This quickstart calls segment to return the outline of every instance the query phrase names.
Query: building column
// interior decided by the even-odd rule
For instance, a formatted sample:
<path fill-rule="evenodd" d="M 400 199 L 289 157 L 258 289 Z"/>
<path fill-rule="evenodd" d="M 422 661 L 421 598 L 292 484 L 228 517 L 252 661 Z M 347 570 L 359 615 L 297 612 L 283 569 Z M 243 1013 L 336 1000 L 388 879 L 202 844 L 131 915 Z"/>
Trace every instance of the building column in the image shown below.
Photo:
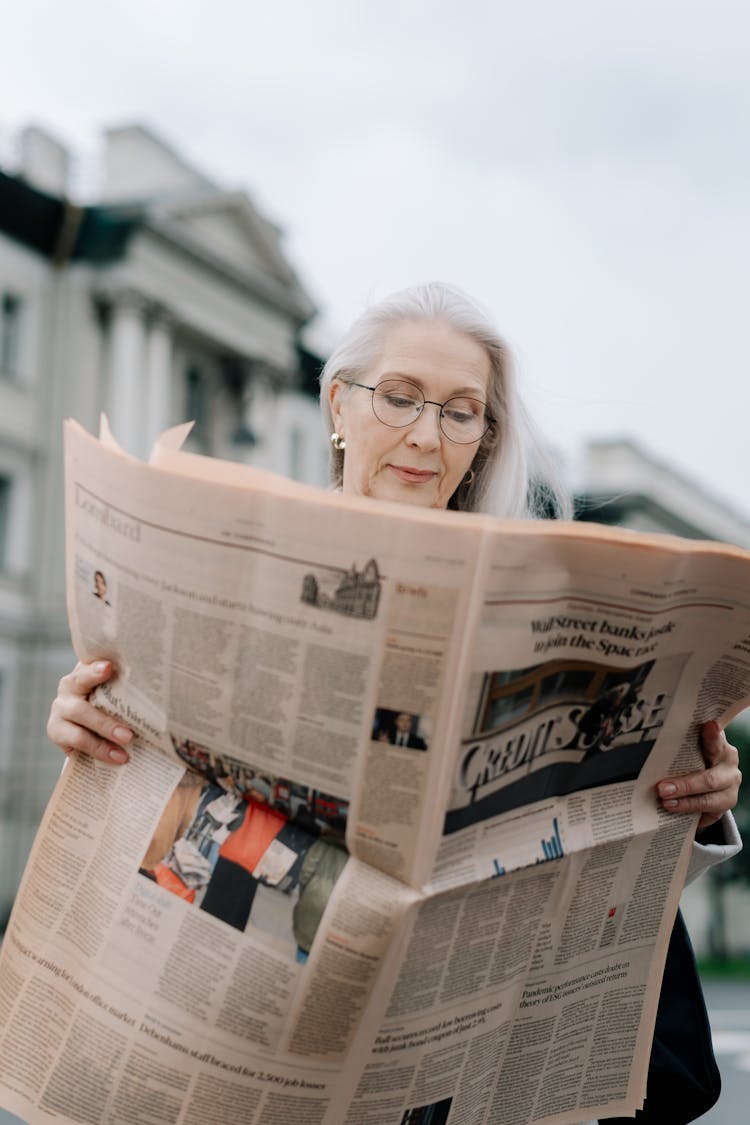
<path fill-rule="evenodd" d="M 145 416 L 143 432 L 144 456 L 148 456 L 158 435 L 163 431 L 181 420 L 173 417 L 172 402 L 172 383 L 174 322 L 167 310 L 160 306 L 151 309 L 149 330 L 146 345 L 146 358 L 145 367 L 146 379 Z"/>
<path fill-rule="evenodd" d="M 128 290 L 115 295 L 112 302 L 111 316 L 109 399 L 109 416 L 113 434 L 125 450 L 137 456 L 142 456 L 145 448 L 144 419 L 145 382 L 144 372 L 145 352 L 145 299 L 134 291 Z"/>

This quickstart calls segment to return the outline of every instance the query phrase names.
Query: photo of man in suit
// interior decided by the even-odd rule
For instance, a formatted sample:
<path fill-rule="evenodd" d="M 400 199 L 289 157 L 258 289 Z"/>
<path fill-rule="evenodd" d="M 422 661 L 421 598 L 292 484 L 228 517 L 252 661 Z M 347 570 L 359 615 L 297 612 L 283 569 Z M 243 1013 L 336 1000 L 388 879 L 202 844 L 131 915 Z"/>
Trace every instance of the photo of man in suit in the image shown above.
<path fill-rule="evenodd" d="M 391 741 L 395 745 L 410 749 L 423 751 L 427 749 L 426 742 L 414 731 L 414 722 L 415 716 L 407 712 L 398 712 L 395 717 Z"/>
<path fill-rule="evenodd" d="M 371 737 L 373 741 L 410 750 L 426 751 L 428 746 L 424 735 L 429 733 L 425 729 L 423 720 L 419 715 L 404 711 L 397 711 L 378 707 L 375 712 Z"/>

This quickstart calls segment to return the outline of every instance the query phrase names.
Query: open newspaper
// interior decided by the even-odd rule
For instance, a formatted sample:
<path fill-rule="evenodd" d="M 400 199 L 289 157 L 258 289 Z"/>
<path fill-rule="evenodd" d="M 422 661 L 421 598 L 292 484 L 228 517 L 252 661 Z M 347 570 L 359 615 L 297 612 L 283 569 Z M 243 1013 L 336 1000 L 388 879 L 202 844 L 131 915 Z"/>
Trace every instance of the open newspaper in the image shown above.
<path fill-rule="evenodd" d="M 49 805 L 22 883 L 0 959 L 0 1103 L 31 1122 L 107 1122 L 116 1125 L 352 1125 L 566 1123 L 633 1112 L 641 1106 L 664 958 L 697 820 L 659 811 L 652 786 L 659 778 L 698 767 L 698 726 L 710 717 L 725 722 L 750 702 L 750 554 L 731 547 L 566 523 L 521 523 L 344 498 L 248 468 L 182 453 L 180 430 L 163 435 L 148 466 L 68 423 L 66 472 L 69 615 L 79 658 L 111 657 L 118 671 L 95 701 L 138 731 L 130 765 L 117 769 L 80 757 L 71 758 Z"/>

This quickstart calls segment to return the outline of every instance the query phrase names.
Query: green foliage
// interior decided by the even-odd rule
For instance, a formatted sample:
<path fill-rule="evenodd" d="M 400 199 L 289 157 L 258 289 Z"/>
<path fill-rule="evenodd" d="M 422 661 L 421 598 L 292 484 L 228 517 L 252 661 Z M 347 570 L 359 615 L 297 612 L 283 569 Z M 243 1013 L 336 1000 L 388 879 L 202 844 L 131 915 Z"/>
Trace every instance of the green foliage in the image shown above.
<path fill-rule="evenodd" d="M 746 980 L 750 979 L 750 959 L 746 957 L 712 957 L 708 956 L 696 958 L 700 974 L 703 979 L 738 979 Z"/>

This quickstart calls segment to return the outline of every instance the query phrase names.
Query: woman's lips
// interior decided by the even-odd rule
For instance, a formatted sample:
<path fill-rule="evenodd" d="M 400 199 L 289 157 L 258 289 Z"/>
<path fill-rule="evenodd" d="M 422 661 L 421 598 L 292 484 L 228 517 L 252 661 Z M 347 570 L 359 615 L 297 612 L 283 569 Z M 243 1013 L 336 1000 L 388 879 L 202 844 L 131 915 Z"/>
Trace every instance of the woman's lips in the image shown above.
<path fill-rule="evenodd" d="M 437 470 L 424 470 L 403 466 L 390 464 L 388 467 L 398 479 L 406 483 L 419 484 L 430 482 L 437 476 Z"/>

